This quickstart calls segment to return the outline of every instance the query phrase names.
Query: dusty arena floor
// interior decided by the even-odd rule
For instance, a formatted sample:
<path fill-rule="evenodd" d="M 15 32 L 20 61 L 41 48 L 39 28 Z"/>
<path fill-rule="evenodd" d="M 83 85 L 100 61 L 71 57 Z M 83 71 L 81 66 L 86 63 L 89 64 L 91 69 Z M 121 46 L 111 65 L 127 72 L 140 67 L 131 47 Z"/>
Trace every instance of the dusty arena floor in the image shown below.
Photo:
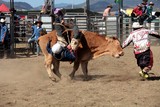
<path fill-rule="evenodd" d="M 158 77 L 151 78 L 151 80 L 143 81 L 140 78 L 138 73 L 140 69 L 137 67 L 135 57 L 134 59 L 133 51 L 132 47 L 128 47 L 124 50 L 126 55 L 118 59 L 116 59 L 110 56 L 104 56 L 94 60 L 90 61 L 89 66 L 89 74 L 92 80 L 88 81 L 83 81 L 83 75 L 80 68 L 77 73 L 75 80 L 69 80 L 68 75 L 72 69 L 72 63 L 71 65 L 67 62 L 62 62 L 60 70 L 63 76 L 62 81 L 55 83 L 50 80 L 44 67 L 44 58 L 42 55 L 37 57 L 36 56 L 32 56 L 28 58 L 19 56 L 18 58 L 10 59 L 0 59 L 0 107 L 159 107 L 160 105 L 160 58 L 160 47 L 156 46 L 152 46 L 154 57 L 154 66 L 152 70 L 156 75 Z"/>

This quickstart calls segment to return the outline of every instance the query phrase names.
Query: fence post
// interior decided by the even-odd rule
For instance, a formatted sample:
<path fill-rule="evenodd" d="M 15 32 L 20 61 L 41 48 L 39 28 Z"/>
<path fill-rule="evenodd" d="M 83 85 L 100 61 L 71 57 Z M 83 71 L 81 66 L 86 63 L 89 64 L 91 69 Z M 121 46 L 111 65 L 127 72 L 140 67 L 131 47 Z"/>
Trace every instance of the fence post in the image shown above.
<path fill-rule="evenodd" d="M 120 39 L 120 28 L 119 24 L 120 20 L 119 22 L 119 17 L 116 17 L 116 21 L 117 29 L 116 27 L 117 31 L 116 36 L 117 34 L 119 41 Z"/>
<path fill-rule="evenodd" d="M 106 17 L 105 20 L 105 36 L 107 36 L 107 21 L 108 17 Z"/>
<path fill-rule="evenodd" d="M 120 42 L 123 42 L 123 16 L 119 16 L 119 24 L 118 22 L 119 26 L 119 32 Z"/>
<path fill-rule="evenodd" d="M 119 11 L 120 23 L 120 41 L 123 42 L 123 15 L 122 15 L 120 10 L 123 9 L 123 0 L 121 0 L 121 2 L 119 4 Z"/>
<path fill-rule="evenodd" d="M 10 44 L 11 42 L 10 49 L 10 56 L 13 57 L 14 55 L 14 16 L 15 12 L 14 7 L 14 0 L 10 0 L 10 8 L 11 12 L 10 23 L 10 31 L 11 39 Z"/>

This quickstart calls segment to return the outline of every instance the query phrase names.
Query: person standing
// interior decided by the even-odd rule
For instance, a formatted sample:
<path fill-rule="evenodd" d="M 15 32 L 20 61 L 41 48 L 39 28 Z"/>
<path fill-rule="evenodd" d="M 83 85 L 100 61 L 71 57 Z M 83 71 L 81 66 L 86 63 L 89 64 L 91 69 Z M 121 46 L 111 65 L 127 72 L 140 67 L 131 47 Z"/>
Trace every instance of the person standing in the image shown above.
<path fill-rule="evenodd" d="M 151 1 L 147 7 L 147 11 L 146 14 L 150 17 L 152 17 L 152 14 L 154 3 L 152 2 Z"/>
<path fill-rule="evenodd" d="M 149 74 L 148 74 L 151 69 L 153 65 L 153 57 L 152 52 L 150 48 L 150 46 L 149 35 L 156 36 L 154 37 L 160 38 L 160 36 L 157 32 L 143 28 L 143 26 L 138 23 L 140 22 L 134 22 L 132 26 L 133 28 L 133 30 L 125 41 L 123 42 L 122 47 L 123 48 L 127 47 L 132 41 L 134 46 L 134 51 L 135 57 L 137 60 L 137 65 L 140 67 L 141 71 L 139 72 L 140 76 L 141 76 L 146 79 L 149 77 Z"/>
<path fill-rule="evenodd" d="M 4 48 L 4 58 L 8 57 L 7 56 L 7 52 L 9 47 L 8 43 L 9 45 L 8 36 L 8 29 L 5 23 L 5 19 L 3 18 L 1 18 L 0 21 L 0 42 Z"/>
<path fill-rule="evenodd" d="M 32 35 L 28 40 L 28 42 L 29 44 L 33 42 L 36 42 L 37 53 L 37 57 L 39 55 L 40 49 L 39 45 L 37 43 L 39 36 L 40 38 L 40 33 L 43 29 L 42 26 L 43 22 L 39 20 L 40 21 L 36 21 L 35 24 L 36 25 L 31 26 L 32 30 L 33 30 L 33 34 Z"/>
<path fill-rule="evenodd" d="M 108 5 L 105 10 L 104 10 L 102 19 L 105 20 L 106 20 L 106 17 L 111 15 L 111 9 L 114 7 L 112 5 Z"/>

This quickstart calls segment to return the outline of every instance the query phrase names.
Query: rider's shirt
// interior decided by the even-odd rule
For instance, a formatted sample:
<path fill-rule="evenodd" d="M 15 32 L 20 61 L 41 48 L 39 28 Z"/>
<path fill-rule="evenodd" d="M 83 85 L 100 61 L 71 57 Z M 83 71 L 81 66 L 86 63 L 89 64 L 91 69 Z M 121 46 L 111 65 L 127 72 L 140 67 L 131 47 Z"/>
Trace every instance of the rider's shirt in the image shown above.
<path fill-rule="evenodd" d="M 32 26 L 33 32 L 32 37 L 30 38 L 35 38 L 33 39 L 38 40 L 39 36 L 40 38 L 40 32 L 44 29 L 42 27 L 38 27 L 35 25 L 36 26 Z"/>

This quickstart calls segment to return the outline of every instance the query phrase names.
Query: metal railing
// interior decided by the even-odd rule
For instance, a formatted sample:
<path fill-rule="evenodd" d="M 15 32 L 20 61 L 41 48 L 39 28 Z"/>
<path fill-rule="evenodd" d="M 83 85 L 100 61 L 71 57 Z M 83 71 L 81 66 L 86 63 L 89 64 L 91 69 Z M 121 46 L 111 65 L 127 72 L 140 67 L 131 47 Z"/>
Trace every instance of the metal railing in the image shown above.
<path fill-rule="evenodd" d="M 105 19 L 107 20 L 102 20 L 102 16 L 96 16 L 98 15 L 92 16 L 90 18 L 90 23 L 91 24 L 87 25 L 87 18 L 86 14 L 80 14 L 74 15 L 72 14 L 74 13 L 65 15 L 65 20 L 67 21 L 72 18 L 73 19 L 75 20 L 80 30 L 87 30 L 87 26 L 89 26 L 91 27 L 91 31 L 96 32 L 102 35 L 107 36 L 116 36 L 119 38 L 121 38 L 121 42 L 128 37 L 128 36 L 132 30 L 132 23 L 131 17 L 123 17 L 123 19 L 124 20 L 120 21 L 120 17 L 110 16 Z M 15 40 L 18 39 L 20 39 L 22 43 L 26 43 L 29 37 L 30 37 L 32 33 L 31 29 L 28 28 L 27 25 L 29 21 L 33 24 L 33 21 L 31 20 L 20 20 L 17 25 L 15 23 L 15 28 L 17 29 L 14 33 L 18 34 L 16 35 L 15 36 Z M 157 31 L 160 35 L 160 18 L 156 18 L 150 23 L 144 22 L 144 26 L 148 28 L 149 29 Z M 42 27 L 46 29 L 47 33 L 48 32 L 52 31 L 52 21 L 51 17 L 47 16 L 43 17 L 41 19 L 44 23 Z M 160 45 L 160 40 L 153 37 L 149 38 L 151 39 L 152 44 Z M 7 24 L 9 28 L 10 27 L 9 24 L 10 24 L 8 20 Z M 15 47 L 16 49 L 18 44 L 16 42 Z M 26 46 L 28 45 L 23 45 Z"/>
<path fill-rule="evenodd" d="M 91 17 L 92 21 L 92 28 L 94 29 L 90 29 L 94 32 L 96 32 L 103 35 L 108 36 L 116 36 L 121 39 L 121 43 L 124 39 L 126 39 L 130 33 L 131 31 L 132 33 L 132 23 L 133 23 L 131 19 L 131 17 L 123 17 L 123 19 L 124 20 L 120 21 L 120 17 L 114 17 L 110 16 L 105 19 L 107 20 L 102 20 L 102 17 L 100 16 L 93 16 Z M 143 26 L 148 29 L 154 30 L 160 34 L 160 18 L 157 18 L 153 20 L 152 19 L 151 23 L 149 23 L 146 21 L 144 21 L 144 25 Z M 150 37 L 152 44 L 160 44 L 160 40 L 153 37 Z"/>

